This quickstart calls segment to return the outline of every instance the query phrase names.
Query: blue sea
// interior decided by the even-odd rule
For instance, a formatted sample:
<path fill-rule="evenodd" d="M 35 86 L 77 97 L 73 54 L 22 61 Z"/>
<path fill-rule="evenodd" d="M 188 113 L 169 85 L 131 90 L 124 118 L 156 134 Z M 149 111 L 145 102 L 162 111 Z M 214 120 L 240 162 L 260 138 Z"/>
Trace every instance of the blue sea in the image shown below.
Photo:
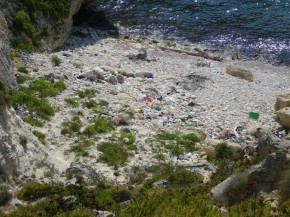
<path fill-rule="evenodd" d="M 98 0 L 95 6 L 97 10 L 103 10 L 114 24 L 118 24 L 126 29 L 126 32 L 140 37 L 166 39 L 164 40 L 188 41 L 212 47 L 221 50 L 236 51 L 244 58 L 250 59 L 257 55 L 262 55 L 267 61 L 283 61 L 285 65 L 290 65 L 290 0 L 184 0 Z"/>

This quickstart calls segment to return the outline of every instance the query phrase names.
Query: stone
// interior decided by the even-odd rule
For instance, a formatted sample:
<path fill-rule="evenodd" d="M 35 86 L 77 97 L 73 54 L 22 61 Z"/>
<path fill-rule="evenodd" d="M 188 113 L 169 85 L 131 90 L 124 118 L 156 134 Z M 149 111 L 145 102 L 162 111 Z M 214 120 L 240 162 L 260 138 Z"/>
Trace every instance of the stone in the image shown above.
<path fill-rule="evenodd" d="M 102 79 L 103 81 L 104 77 L 105 79 L 106 73 L 103 69 L 98 66 L 97 66 L 93 68 L 94 73 L 96 74 L 98 79 Z"/>
<path fill-rule="evenodd" d="M 105 71 L 109 72 L 114 75 L 116 74 L 116 70 L 112 67 L 106 65 L 102 65 L 101 68 Z"/>
<path fill-rule="evenodd" d="M 115 217 L 115 214 L 111 212 L 107 211 L 98 210 L 96 211 L 95 212 L 96 215 L 94 216 L 99 217 Z"/>
<path fill-rule="evenodd" d="M 125 71 L 126 70 L 120 70 L 119 73 L 124 76 L 129 77 L 135 78 L 136 76 L 134 73 Z"/>
<path fill-rule="evenodd" d="M 60 202 L 62 206 L 63 207 L 64 207 L 68 210 L 73 210 L 77 205 L 77 198 L 74 196 L 67 196 L 62 198 L 61 198 Z"/>
<path fill-rule="evenodd" d="M 282 125 L 287 128 L 290 128 L 290 107 L 285 107 L 285 108 L 278 110 L 276 113 Z"/>
<path fill-rule="evenodd" d="M 111 75 L 108 79 L 107 81 L 112 84 L 115 85 L 119 82 L 118 81 L 116 77 L 116 76 Z"/>
<path fill-rule="evenodd" d="M 129 144 L 130 140 L 127 138 L 123 138 L 123 142 L 126 144 Z"/>
<path fill-rule="evenodd" d="M 277 111 L 286 107 L 290 107 L 290 91 L 286 92 L 285 92 L 278 95 L 277 96 L 276 98 L 275 111 Z"/>
<path fill-rule="evenodd" d="M 154 188 L 168 188 L 170 186 L 170 182 L 169 182 L 166 180 L 159 180 L 161 181 L 154 182 L 153 185 Z"/>
<path fill-rule="evenodd" d="M 120 114 L 116 116 L 113 118 L 113 123 L 118 126 L 120 126 L 129 125 L 130 123 L 130 116 L 126 114 Z"/>
<path fill-rule="evenodd" d="M 136 77 L 143 78 L 147 78 L 152 76 L 152 73 L 150 72 L 138 72 L 140 73 L 136 73 Z"/>
<path fill-rule="evenodd" d="M 81 163 L 73 162 L 70 166 L 66 171 L 68 173 L 77 176 L 85 176 L 89 178 L 98 178 L 98 175 L 93 168 L 87 165 Z"/>
<path fill-rule="evenodd" d="M 147 58 L 147 50 L 145 48 L 141 48 L 139 54 L 137 56 L 138 59 L 142 60 L 146 60 Z"/>
<path fill-rule="evenodd" d="M 122 75 L 118 75 L 116 76 L 118 83 L 123 84 L 124 82 L 124 77 Z"/>
<path fill-rule="evenodd" d="M 232 76 L 236 77 L 249 81 L 253 81 L 253 77 L 254 79 L 252 72 L 248 70 L 241 68 L 233 66 L 228 66 L 226 69 L 226 73 Z"/>

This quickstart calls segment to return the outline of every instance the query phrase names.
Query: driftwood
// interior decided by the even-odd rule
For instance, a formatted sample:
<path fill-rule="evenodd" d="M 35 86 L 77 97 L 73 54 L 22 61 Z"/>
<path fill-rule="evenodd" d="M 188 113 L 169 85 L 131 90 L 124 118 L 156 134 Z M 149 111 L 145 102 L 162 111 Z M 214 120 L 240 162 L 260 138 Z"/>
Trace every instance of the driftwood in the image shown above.
<path fill-rule="evenodd" d="M 175 49 L 161 46 L 158 46 L 158 48 L 159 48 L 163 51 L 170 51 L 179 53 L 183 53 L 189 55 L 201 57 L 207 59 L 213 60 L 216 61 L 221 61 L 219 62 L 223 61 L 223 58 L 219 56 L 209 55 L 211 54 L 205 53 L 207 52 L 200 50 L 202 49 L 197 48 L 193 49 L 197 52 L 192 52 L 184 50 Z"/>

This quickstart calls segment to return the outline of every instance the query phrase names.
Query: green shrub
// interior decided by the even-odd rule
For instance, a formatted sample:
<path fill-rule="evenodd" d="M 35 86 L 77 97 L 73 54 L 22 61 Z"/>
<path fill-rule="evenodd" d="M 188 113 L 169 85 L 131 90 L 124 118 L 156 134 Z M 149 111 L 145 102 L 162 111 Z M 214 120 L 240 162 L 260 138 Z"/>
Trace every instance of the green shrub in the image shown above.
<path fill-rule="evenodd" d="M 6 105 L 10 106 L 11 100 L 11 94 L 4 84 L 0 81 L 0 105 Z"/>
<path fill-rule="evenodd" d="M 18 84 L 22 84 L 26 82 L 28 80 L 32 80 L 32 78 L 28 76 L 19 75 L 16 77 L 17 81 Z"/>
<path fill-rule="evenodd" d="M 30 117 L 26 118 L 24 118 L 23 121 L 31 125 L 31 126 L 42 127 L 44 126 L 44 123 L 34 118 Z"/>
<path fill-rule="evenodd" d="M 28 71 L 26 67 L 20 66 L 22 67 L 18 67 L 18 71 L 23 73 L 28 74 Z"/>
<path fill-rule="evenodd" d="M 12 99 L 12 104 L 15 109 L 19 106 L 24 106 L 31 112 L 36 112 L 37 115 L 43 118 L 48 120 L 52 115 L 53 117 L 55 113 L 55 109 L 44 99 L 38 98 L 33 91 L 27 88 L 20 88 L 19 90 L 14 92 L 11 99 Z"/>
<path fill-rule="evenodd" d="M 29 200 L 35 200 L 40 198 L 45 197 L 56 194 L 60 194 L 60 193 L 65 190 L 62 187 L 48 184 L 42 184 L 35 182 L 27 182 L 29 183 L 25 183 L 22 188 L 18 193 L 17 191 L 17 197 L 22 200 L 28 201 Z"/>
<path fill-rule="evenodd" d="M 81 98 L 85 98 L 88 97 L 86 98 L 91 98 L 95 96 L 95 94 L 93 90 L 91 89 L 86 89 L 83 91 L 79 91 L 77 92 L 79 97 Z"/>
<path fill-rule="evenodd" d="M 22 10 L 17 12 L 13 20 L 14 29 L 16 29 L 21 32 L 22 31 L 27 34 L 27 35 L 33 39 L 36 37 L 36 30 L 34 26 L 32 24 L 29 15 L 24 11 Z"/>
<path fill-rule="evenodd" d="M 113 124 L 112 123 L 109 119 L 101 117 L 96 119 L 92 122 L 84 129 L 83 133 L 87 135 L 91 136 L 97 133 L 107 133 L 111 132 L 114 128 Z"/>
<path fill-rule="evenodd" d="M 53 55 L 51 59 L 51 63 L 52 62 L 54 66 L 60 66 L 61 62 L 61 60 L 58 56 L 54 55 Z"/>
<path fill-rule="evenodd" d="M 218 160 L 222 160 L 229 159 L 233 156 L 233 150 L 229 145 L 228 147 L 227 143 L 220 143 L 215 146 L 216 157 Z"/>
<path fill-rule="evenodd" d="M 134 144 L 136 140 L 136 138 L 134 134 L 130 132 L 126 133 L 125 132 L 121 132 L 120 134 L 119 141 L 122 142 L 123 142 L 124 137 L 125 138 L 128 138 L 129 139 L 129 143 L 126 143 L 129 145 Z"/>
<path fill-rule="evenodd" d="M 185 168 L 181 166 L 178 166 L 173 173 L 170 174 L 168 178 L 168 182 L 169 180 L 172 184 L 180 186 L 181 185 L 187 185 L 201 183 L 203 182 L 203 177 L 200 175 L 194 172 L 189 171 Z"/>
<path fill-rule="evenodd" d="M 41 143 L 45 145 L 46 143 L 45 138 L 45 134 L 42 133 L 38 131 L 33 131 L 33 134 L 38 138 Z"/>
<path fill-rule="evenodd" d="M 78 99 L 68 98 L 64 100 L 66 101 L 65 102 L 70 106 L 74 108 L 78 108 L 79 106 L 79 102 L 76 100 Z"/>
<path fill-rule="evenodd" d="M 129 156 L 129 153 L 125 150 L 123 146 L 115 144 L 106 143 L 99 145 L 97 148 L 97 150 L 102 152 L 100 159 L 108 164 L 108 165 L 116 167 L 121 166 L 123 166 L 127 160 Z"/>
<path fill-rule="evenodd" d="M 5 186 L 0 186 L 0 206 L 4 205 L 12 199 L 12 194 L 9 192 Z"/>
<path fill-rule="evenodd" d="M 20 135 L 19 138 L 19 142 L 26 150 L 27 146 L 26 146 L 28 142 L 27 140 L 27 137 L 24 135 Z"/>
<path fill-rule="evenodd" d="M 80 116 L 74 116 L 71 121 L 64 121 L 62 124 L 63 128 L 64 127 L 61 131 L 62 134 L 66 134 L 73 135 L 76 133 L 79 133 L 82 126 L 82 123 L 79 117 Z"/>
<path fill-rule="evenodd" d="M 54 84 L 51 83 L 51 81 L 49 81 L 44 78 L 39 78 L 39 79 L 32 81 L 29 85 L 29 89 L 34 91 L 37 92 L 40 97 L 56 96 L 59 93 L 66 89 L 64 82 L 57 82 Z"/>
<path fill-rule="evenodd" d="M 94 100 L 91 100 L 87 101 L 83 103 L 83 107 L 85 108 L 85 107 L 90 109 L 96 107 L 98 105 Z"/>

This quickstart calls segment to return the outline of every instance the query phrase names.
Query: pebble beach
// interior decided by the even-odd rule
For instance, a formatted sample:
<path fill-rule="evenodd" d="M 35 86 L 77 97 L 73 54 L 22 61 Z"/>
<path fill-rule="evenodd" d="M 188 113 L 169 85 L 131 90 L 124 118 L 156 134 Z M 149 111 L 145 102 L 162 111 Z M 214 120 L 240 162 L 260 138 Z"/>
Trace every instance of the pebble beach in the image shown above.
<path fill-rule="evenodd" d="M 129 38 L 102 38 L 100 33 L 92 29 L 77 29 L 85 32 L 86 37 L 79 37 L 74 34 L 68 39 L 63 49 L 51 54 L 43 53 L 35 53 L 25 56 L 20 62 L 28 67 L 30 76 L 39 77 L 45 76 L 57 80 L 62 80 L 66 82 L 67 88 L 64 92 L 48 100 L 59 110 L 47 126 L 38 130 L 44 133 L 49 144 L 49 152 L 63 163 L 56 166 L 56 170 L 63 171 L 74 162 L 83 162 L 89 165 L 99 173 L 120 184 L 128 183 L 128 175 L 131 168 L 136 165 L 144 167 L 154 164 L 157 160 L 153 156 L 157 149 L 153 143 L 148 143 L 149 138 L 162 131 L 175 132 L 197 132 L 203 136 L 205 140 L 196 148 L 205 146 L 212 140 L 224 140 L 235 143 L 243 148 L 256 142 L 251 134 L 251 128 L 261 127 L 274 131 L 282 131 L 281 126 L 277 121 L 274 107 L 277 95 L 288 90 L 290 79 L 288 67 L 277 67 L 260 60 L 252 61 L 234 60 L 226 56 L 222 62 L 202 58 L 172 51 L 162 51 L 159 46 L 170 46 L 179 50 L 194 51 L 195 45 L 190 43 L 186 45 Z M 83 113 L 82 120 L 85 125 L 99 115 L 86 108 L 72 109 L 65 101 L 68 97 L 81 101 L 75 92 L 91 88 L 95 92 L 94 101 L 102 104 L 102 109 L 105 113 L 117 126 L 117 131 L 128 129 L 136 135 L 136 144 L 139 150 L 130 159 L 126 166 L 120 169 L 121 175 L 117 177 L 113 175 L 114 169 L 96 160 L 100 154 L 94 146 L 89 148 L 90 158 L 76 158 L 73 153 L 68 152 L 76 139 L 61 134 L 62 122 L 71 119 L 81 109 Z M 186 153 L 181 159 L 166 154 L 168 160 L 175 164 L 185 165 L 194 167 L 206 177 L 208 172 L 202 167 L 209 164 L 200 151 Z M 252 71 L 253 76 L 253 82 L 231 76 L 226 73 L 227 66 L 238 67 Z M 53 55 L 58 56 L 61 60 L 60 66 L 55 66 L 50 62 Z M 98 144 L 108 140 L 113 134 L 101 135 Z M 258 119 L 248 118 L 251 111 L 260 114 Z M 139 57 L 145 49 L 147 54 L 144 59 Z"/>

